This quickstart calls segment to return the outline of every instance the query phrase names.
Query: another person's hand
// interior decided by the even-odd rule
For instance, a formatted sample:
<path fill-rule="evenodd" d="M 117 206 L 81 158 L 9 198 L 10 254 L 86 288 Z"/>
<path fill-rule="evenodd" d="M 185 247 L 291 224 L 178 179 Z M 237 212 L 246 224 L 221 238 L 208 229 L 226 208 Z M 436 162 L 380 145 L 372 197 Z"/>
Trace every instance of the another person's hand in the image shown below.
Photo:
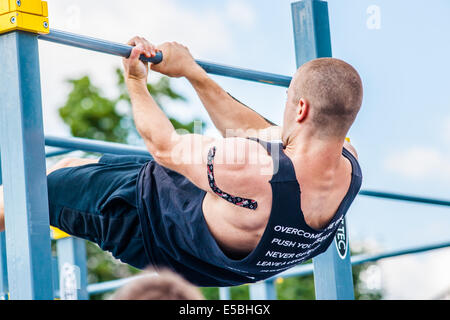
<path fill-rule="evenodd" d="M 135 47 L 133 48 L 129 58 L 124 58 L 123 60 L 125 75 L 125 80 L 134 80 L 141 81 L 146 83 L 148 75 L 148 63 L 140 60 L 140 56 L 143 55 L 150 58 L 155 56 L 157 51 L 156 47 L 144 38 L 140 37 L 134 37 L 128 43 L 128 45 Z"/>
<path fill-rule="evenodd" d="M 165 42 L 157 47 L 158 50 L 162 51 L 163 55 L 163 61 L 160 63 L 151 65 L 151 69 L 158 72 L 171 77 L 185 77 L 189 78 L 190 75 L 201 69 L 195 61 L 187 47 L 183 45 L 176 42 Z"/>

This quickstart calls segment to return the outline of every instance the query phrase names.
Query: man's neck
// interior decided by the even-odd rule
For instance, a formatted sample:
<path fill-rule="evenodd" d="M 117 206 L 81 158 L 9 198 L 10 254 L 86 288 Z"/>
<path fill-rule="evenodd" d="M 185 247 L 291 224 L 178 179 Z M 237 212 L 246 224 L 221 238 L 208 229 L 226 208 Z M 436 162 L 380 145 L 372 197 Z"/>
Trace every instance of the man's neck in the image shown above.
<path fill-rule="evenodd" d="M 341 164 L 342 149 L 344 143 L 344 139 L 336 138 L 324 139 L 315 137 L 305 132 L 290 136 L 287 140 L 287 144 L 285 146 L 285 152 L 294 162 L 298 161 L 302 161 L 315 160 L 313 161 L 309 161 L 308 167 L 314 171 L 323 172 L 337 169 Z"/>

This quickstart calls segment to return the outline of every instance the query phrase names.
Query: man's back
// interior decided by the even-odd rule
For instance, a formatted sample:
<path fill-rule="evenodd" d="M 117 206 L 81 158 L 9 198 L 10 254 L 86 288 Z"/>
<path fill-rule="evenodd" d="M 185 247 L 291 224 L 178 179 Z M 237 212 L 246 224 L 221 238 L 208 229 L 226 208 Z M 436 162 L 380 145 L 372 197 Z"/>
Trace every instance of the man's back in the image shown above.
<path fill-rule="evenodd" d="M 271 158 L 263 148 L 248 147 L 257 155 L 246 154 L 248 158 L 259 158 L 259 163 L 239 166 L 232 174 L 220 172 L 221 167 L 217 166 L 216 180 L 219 186 L 228 193 L 244 196 L 249 194 L 248 189 L 252 189 L 252 193 L 258 204 L 258 208 L 252 212 L 245 208 L 239 207 L 224 200 L 220 195 L 209 193 L 205 196 L 203 203 L 203 212 L 210 231 L 220 246 L 229 256 L 237 258 L 245 257 L 256 247 L 264 232 L 272 210 L 272 189 L 269 181 L 273 176 L 269 174 L 263 175 L 257 174 L 257 170 L 267 173 L 273 172 L 274 168 Z M 334 216 L 338 208 L 348 191 L 351 180 L 352 166 L 349 160 L 341 154 L 338 166 L 326 168 L 327 162 L 313 154 L 306 152 L 300 155 L 291 155 L 288 149 L 283 152 L 292 160 L 300 190 L 301 205 L 298 209 L 298 215 L 303 214 L 306 222 L 311 228 L 319 230 L 326 226 Z M 350 145 L 345 145 L 355 155 L 354 150 Z M 242 158 L 242 162 L 251 162 Z M 248 144 L 256 143 L 250 140 Z"/>
<path fill-rule="evenodd" d="M 193 184 L 187 177 L 161 165 L 156 161 L 149 162 L 140 173 L 138 197 L 142 203 L 138 206 L 146 248 L 153 264 L 167 266 L 183 274 L 189 280 L 198 285 L 228 286 L 262 280 L 305 261 L 326 250 L 361 185 L 361 172 L 356 158 L 346 149 L 340 149 L 343 159 L 339 158 L 342 164 L 335 169 L 324 172 L 316 181 L 311 176 L 317 169 L 317 163 L 325 167 L 326 160 L 314 163 L 303 162 L 302 170 L 288 155 L 290 151 L 278 142 L 270 143 L 240 138 L 230 138 L 225 145 L 219 139 L 209 152 L 205 181 L 197 180 L 198 185 Z M 320 217 L 320 226 L 308 225 L 315 212 L 303 215 L 301 201 L 313 206 L 326 214 Z M 318 182 L 320 189 L 311 190 L 311 183 L 303 187 L 301 180 L 305 177 Z M 234 162 L 229 159 L 231 150 L 241 150 Z M 301 200 L 301 188 L 309 188 L 305 193 L 306 197 Z M 321 196 L 317 198 L 307 197 L 312 192 Z M 345 183 L 340 184 L 341 177 L 346 177 Z M 211 191 L 206 191 L 205 182 Z M 300 171 L 300 184 L 297 171 Z M 270 167 L 272 174 L 267 174 Z M 229 160 L 224 162 L 228 154 Z M 332 172 L 333 179 L 329 178 Z"/>
<path fill-rule="evenodd" d="M 139 59 L 141 55 L 156 56 L 156 48 L 143 38 L 135 37 L 128 44 L 134 46 L 129 58 L 124 60 L 125 77 L 132 104 L 135 125 L 153 159 L 149 161 L 148 157 L 102 157 L 97 162 L 72 168 L 68 165 L 52 173 L 48 178 L 50 223 L 70 234 L 94 241 L 118 258 L 139 268 L 145 265 L 165 266 L 182 274 L 193 283 L 205 286 L 228 286 L 263 280 L 314 257 L 326 250 L 361 186 L 362 174 L 356 157 L 344 147 L 344 140 L 362 104 L 362 82 L 356 70 L 344 61 L 328 58 L 310 61 L 297 70 L 288 89 L 280 142 L 269 143 L 247 139 L 259 135 L 247 134 L 248 130 L 256 132 L 270 128 L 271 123 L 248 107 L 235 100 L 209 78 L 183 45 L 167 42 L 159 47 L 164 53 L 164 61 L 151 69 L 173 77 L 185 76 L 194 87 L 217 128 L 225 138 L 218 139 L 198 134 L 179 134 L 150 94 L 147 87 L 148 66 Z M 0 223 L 3 211 L 0 201 Z"/>

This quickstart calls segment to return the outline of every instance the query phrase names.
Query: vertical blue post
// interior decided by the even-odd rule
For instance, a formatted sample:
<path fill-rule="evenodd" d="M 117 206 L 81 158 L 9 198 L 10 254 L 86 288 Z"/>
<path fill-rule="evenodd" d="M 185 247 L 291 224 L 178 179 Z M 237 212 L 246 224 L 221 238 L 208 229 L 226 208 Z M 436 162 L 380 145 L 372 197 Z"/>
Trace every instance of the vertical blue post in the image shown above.
<path fill-rule="evenodd" d="M 88 300 L 89 298 L 87 287 L 87 275 L 86 252 L 85 241 L 81 239 L 72 237 L 60 239 L 56 242 L 57 247 L 58 264 L 59 274 L 59 286 L 60 298 L 63 300 Z"/>
<path fill-rule="evenodd" d="M 334 240 L 329 249 L 324 253 L 318 256 L 313 260 L 314 264 L 314 274 L 316 298 L 322 300 L 354 300 L 354 291 L 352 273 L 351 257 L 346 226 L 345 220 L 344 219 L 339 227 Z"/>
<path fill-rule="evenodd" d="M 47 187 L 41 96 L 39 59 L 37 35 L 16 31 L 0 35 L 0 142 L 2 170 L 4 191 L 8 280 L 10 299 L 43 300 L 53 300 L 52 277 Z"/>
<path fill-rule="evenodd" d="M 297 68 L 313 59 L 332 56 L 330 29 L 327 2 L 316 0 L 305 0 L 297 2 L 291 4 L 293 23 Z M 350 255 L 347 236 L 345 230 L 345 223 L 342 224 L 338 232 L 335 240 L 326 252 L 313 259 L 316 299 L 322 300 L 325 299 L 342 299 L 349 300 L 354 299 L 354 293 Z M 345 237 L 345 254 L 342 240 L 337 237 Z"/>
<path fill-rule="evenodd" d="M 0 234 L 0 300 L 4 300 L 7 299 L 8 289 L 7 271 L 6 258 L 6 242 L 5 233 L 3 232 L 1 233 Z M 0 186 L 2 185 L 1 160 L 0 162 Z"/>
<path fill-rule="evenodd" d="M 219 290 L 219 299 L 222 300 L 229 300 L 231 299 L 230 288 L 228 287 L 220 287 Z"/>
<path fill-rule="evenodd" d="M 277 300 L 275 282 L 272 280 L 265 280 L 267 281 L 258 282 L 254 284 L 251 284 L 249 288 L 250 292 L 250 300 Z"/>
<path fill-rule="evenodd" d="M 52 279 L 54 294 L 55 299 L 59 299 L 60 298 L 59 287 L 59 275 L 58 264 L 58 260 L 57 256 L 52 256 Z"/>
<path fill-rule="evenodd" d="M 3 232 L 1 233 L 0 234 L 0 300 L 6 300 L 8 296 L 8 286 L 7 271 L 7 267 L 6 262 L 7 264 L 6 255 L 6 244 L 5 233 Z"/>

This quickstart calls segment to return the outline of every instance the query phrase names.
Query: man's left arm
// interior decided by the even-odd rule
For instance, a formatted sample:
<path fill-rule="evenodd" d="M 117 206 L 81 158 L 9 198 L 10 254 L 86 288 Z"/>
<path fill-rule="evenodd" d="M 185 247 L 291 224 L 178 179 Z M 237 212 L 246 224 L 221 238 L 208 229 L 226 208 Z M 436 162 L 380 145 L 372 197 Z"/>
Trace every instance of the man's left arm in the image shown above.
<path fill-rule="evenodd" d="M 156 48 L 143 38 L 135 37 L 127 43 L 134 47 L 128 59 L 123 59 L 124 71 L 124 76 L 128 90 L 132 105 L 133 116 L 136 128 L 139 133 L 144 140 L 147 147 L 152 156 L 156 158 L 167 150 L 169 146 L 169 141 L 176 133 L 172 124 L 147 90 L 148 63 L 140 60 L 141 55 L 151 57 L 156 55 Z"/>
<path fill-rule="evenodd" d="M 128 44 L 134 47 L 129 58 L 123 60 L 124 64 L 125 78 L 132 105 L 133 116 L 136 128 L 143 139 L 149 152 L 158 163 L 164 166 L 180 173 L 191 179 L 192 182 L 205 191 L 208 187 L 208 182 L 206 178 L 206 174 L 199 177 L 198 172 L 200 168 L 206 172 L 205 166 L 206 152 L 211 146 L 215 144 L 215 139 L 199 135 L 192 134 L 182 135 L 178 134 L 170 121 L 147 90 L 148 64 L 139 59 L 142 54 L 148 57 L 156 55 L 156 50 L 154 46 L 144 39 L 135 36 Z"/>
<path fill-rule="evenodd" d="M 245 197 L 253 197 L 261 191 L 253 186 L 250 190 L 237 180 L 245 180 L 247 175 L 252 176 L 252 181 L 261 180 L 260 186 L 264 186 L 268 178 L 258 173 L 267 171 L 272 172 L 272 160 L 264 149 L 257 142 L 238 137 L 223 139 L 217 139 L 196 134 L 187 134 L 181 135 L 176 132 L 172 124 L 149 93 L 147 89 L 148 64 L 139 60 L 141 54 L 152 56 L 156 55 L 156 48 L 148 42 L 141 38 L 135 38 L 128 43 L 134 47 L 129 58 L 124 60 L 125 78 L 132 104 L 134 121 L 138 131 L 156 162 L 183 175 L 200 188 L 212 193 L 207 176 L 206 167 L 208 156 L 214 146 L 216 151 L 216 161 L 215 170 L 222 185 L 235 191 Z M 252 154 L 255 159 L 251 159 Z"/>

